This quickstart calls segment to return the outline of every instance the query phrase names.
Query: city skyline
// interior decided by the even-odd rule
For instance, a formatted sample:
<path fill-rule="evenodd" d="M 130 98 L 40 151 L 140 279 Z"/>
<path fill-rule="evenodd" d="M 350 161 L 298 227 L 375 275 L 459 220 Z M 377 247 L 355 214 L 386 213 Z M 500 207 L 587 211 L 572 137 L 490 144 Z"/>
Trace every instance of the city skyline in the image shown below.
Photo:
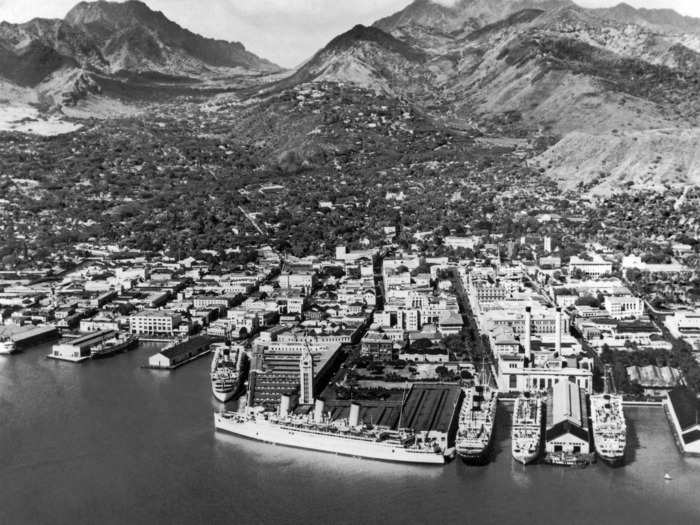
<path fill-rule="evenodd" d="M 192 3 L 187 0 L 143 0 L 152 9 L 161 11 L 170 19 L 190 30 L 208 37 L 241 42 L 252 52 L 287 68 L 293 68 L 301 64 L 333 38 L 358 24 L 368 25 L 409 5 L 412 0 L 355 0 L 349 3 L 340 3 L 327 0 L 305 0 L 290 2 L 282 0 L 260 0 L 252 3 L 239 0 L 207 0 L 208 7 L 206 11 L 197 10 L 197 16 L 193 17 Z M 35 0 L 0 0 L 0 21 L 20 23 L 36 18 L 63 18 L 70 9 L 77 4 L 77 0 L 57 0 L 51 3 Z M 692 0 L 631 0 L 624 2 L 634 6 L 653 9 L 670 8 L 686 16 L 700 17 L 700 4 Z M 622 3 L 617 0 L 575 0 L 582 7 L 608 7 Z M 438 3 L 451 4 L 453 0 L 434 0 Z"/>

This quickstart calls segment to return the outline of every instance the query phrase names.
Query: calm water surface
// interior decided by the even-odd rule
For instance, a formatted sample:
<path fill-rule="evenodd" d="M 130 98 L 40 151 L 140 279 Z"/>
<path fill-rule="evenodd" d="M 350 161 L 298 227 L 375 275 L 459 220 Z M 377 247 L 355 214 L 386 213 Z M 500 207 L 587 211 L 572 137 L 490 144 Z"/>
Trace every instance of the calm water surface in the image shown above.
<path fill-rule="evenodd" d="M 358 525 L 366 523 L 573 524 L 700 524 L 700 460 L 680 457 L 661 409 L 627 409 L 631 446 L 628 465 L 614 470 L 601 463 L 583 470 L 515 464 L 510 457 L 509 414 L 500 409 L 495 462 L 486 467 L 468 467 L 457 461 L 442 468 L 394 465 L 282 448 L 213 433 L 212 414 L 217 405 L 209 391 L 207 359 L 199 360 L 172 373 L 151 371 L 140 368 L 155 347 L 148 347 L 109 359 L 78 365 L 45 359 L 49 346 L 42 346 L 11 357 L 0 356 L 0 524 L 68 524 L 329 523 Z M 664 472 L 670 472 L 674 481 L 664 482 Z"/>

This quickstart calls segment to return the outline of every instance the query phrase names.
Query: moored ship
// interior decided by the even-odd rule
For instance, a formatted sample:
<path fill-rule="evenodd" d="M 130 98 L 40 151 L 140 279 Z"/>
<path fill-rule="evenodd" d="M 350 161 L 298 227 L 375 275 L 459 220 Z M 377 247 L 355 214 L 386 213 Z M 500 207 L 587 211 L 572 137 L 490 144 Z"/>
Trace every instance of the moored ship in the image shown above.
<path fill-rule="evenodd" d="M 244 376 L 247 360 L 247 354 L 241 349 L 237 349 L 224 344 L 215 344 L 213 350 L 213 355 L 210 372 L 212 387 L 212 392 L 215 398 L 224 403 L 231 400 L 239 391 L 243 383 Z"/>
<path fill-rule="evenodd" d="M 626 437 L 627 431 L 623 408 L 623 397 L 616 393 L 611 365 L 606 365 L 604 371 L 604 394 L 590 395 L 591 426 L 595 451 L 601 459 L 614 466 L 623 464 L 626 445 Z"/>
<path fill-rule="evenodd" d="M 455 444 L 456 452 L 465 462 L 475 464 L 487 463 L 492 441 L 497 405 L 497 390 L 490 385 L 488 380 L 484 380 L 482 374 L 482 379 L 472 387 L 464 388 L 464 397 L 458 420 L 458 427 Z"/>
<path fill-rule="evenodd" d="M 533 462 L 539 457 L 541 449 L 543 418 L 542 420 L 543 406 L 540 396 L 527 393 L 523 393 L 516 399 L 514 408 L 512 430 L 512 454 L 515 459 L 521 463 L 526 464 Z"/>
<path fill-rule="evenodd" d="M 124 352 L 133 349 L 138 345 L 139 341 L 137 337 L 130 335 L 125 336 L 120 335 L 100 342 L 90 348 L 90 357 L 93 359 L 97 359 L 111 356 L 117 353 Z"/>
<path fill-rule="evenodd" d="M 251 408 L 244 412 L 225 412 L 215 414 L 214 421 L 216 429 L 246 438 L 285 446 L 368 459 L 393 462 L 427 464 L 442 464 L 446 462 L 444 451 L 437 441 L 424 441 L 418 438 L 413 431 L 405 429 L 393 430 L 359 423 L 359 405 L 352 404 L 349 419 L 339 420 L 331 420 L 323 412 L 323 401 L 317 401 L 315 413 L 308 415 L 297 415 L 286 413 L 290 402 L 283 399 L 279 414 Z"/>
<path fill-rule="evenodd" d="M 16 346 L 14 341 L 8 337 L 6 338 L 0 338 L 0 354 L 5 355 L 14 353 L 16 350 Z"/>

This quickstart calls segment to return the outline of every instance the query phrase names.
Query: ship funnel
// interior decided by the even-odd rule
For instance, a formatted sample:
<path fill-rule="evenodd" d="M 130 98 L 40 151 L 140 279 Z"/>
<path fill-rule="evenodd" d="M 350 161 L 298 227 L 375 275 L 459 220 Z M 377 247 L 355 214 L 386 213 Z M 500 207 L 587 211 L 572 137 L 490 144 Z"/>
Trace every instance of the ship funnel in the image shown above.
<path fill-rule="evenodd" d="M 360 410 L 360 405 L 356 403 L 352 403 L 350 406 L 349 426 L 354 427 L 359 426 Z"/>
<path fill-rule="evenodd" d="M 314 418 L 315 423 L 321 423 L 323 420 L 323 415 L 325 407 L 325 402 L 321 399 L 316 399 L 315 403 Z"/>
<path fill-rule="evenodd" d="M 528 306 L 525 311 L 524 326 L 524 343 L 525 357 L 529 366 L 532 366 L 531 337 L 532 335 L 531 333 L 532 315 L 530 306 Z"/>
<path fill-rule="evenodd" d="M 285 416 L 289 414 L 291 403 L 291 399 L 289 395 L 282 395 L 280 399 L 279 412 L 280 416 Z"/>
<path fill-rule="evenodd" d="M 555 327 L 555 352 L 557 353 L 557 357 L 561 355 L 562 335 L 562 312 L 560 307 L 556 308 Z"/>

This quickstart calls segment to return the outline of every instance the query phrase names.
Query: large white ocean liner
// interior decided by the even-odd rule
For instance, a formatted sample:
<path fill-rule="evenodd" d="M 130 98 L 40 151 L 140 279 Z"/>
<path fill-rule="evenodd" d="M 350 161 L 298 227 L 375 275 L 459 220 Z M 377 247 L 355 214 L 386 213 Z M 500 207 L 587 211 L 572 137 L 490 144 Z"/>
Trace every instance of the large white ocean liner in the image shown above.
<path fill-rule="evenodd" d="M 283 400 L 279 414 L 264 411 L 260 408 L 250 408 L 243 412 L 226 412 L 214 414 L 215 429 L 251 439 L 286 446 L 375 460 L 422 464 L 444 464 L 446 461 L 443 448 L 435 441 L 422 441 L 410 430 L 393 430 L 359 423 L 359 406 L 355 404 L 351 406 L 349 419 L 343 420 L 330 420 L 324 412 L 322 400 L 317 402 L 314 414 L 304 415 L 287 414 L 288 402 Z"/>
<path fill-rule="evenodd" d="M 519 462 L 525 464 L 531 463 L 539 457 L 541 450 L 543 415 L 543 404 L 539 395 L 527 393 L 523 393 L 516 399 L 513 413 L 512 434 L 512 455 Z"/>

